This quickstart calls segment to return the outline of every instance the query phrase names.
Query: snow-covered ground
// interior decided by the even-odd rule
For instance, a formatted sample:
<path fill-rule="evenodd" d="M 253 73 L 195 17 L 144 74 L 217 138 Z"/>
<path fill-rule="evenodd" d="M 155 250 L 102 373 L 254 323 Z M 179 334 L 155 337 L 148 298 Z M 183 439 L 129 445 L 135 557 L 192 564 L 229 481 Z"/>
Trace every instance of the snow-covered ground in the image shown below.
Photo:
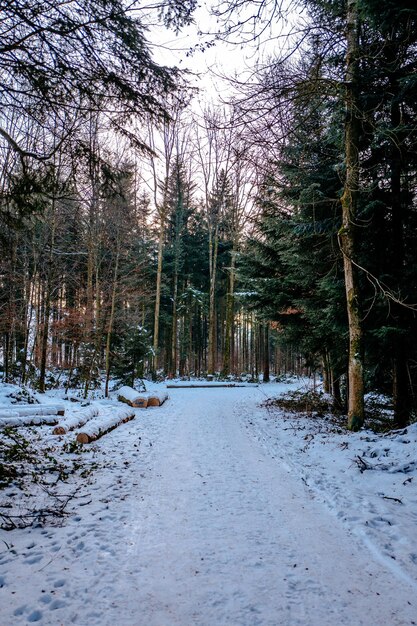
<path fill-rule="evenodd" d="M 8 532 L 0 530 L 0 626 L 17 626 L 34 622 L 46 626 L 257 626 L 333 626 L 337 625 L 400 626 L 417 623 L 417 495 L 416 490 L 417 430 L 415 425 L 400 433 L 383 436 L 364 431 L 354 434 L 341 431 L 329 420 L 286 416 L 259 406 L 264 399 L 288 389 L 288 385 L 269 384 L 253 388 L 170 389 L 170 399 L 161 407 L 135 410 L 137 417 L 90 445 L 77 457 L 87 467 L 99 467 L 85 477 L 76 471 L 64 488 L 75 495 L 68 503 L 70 514 L 58 525 L 50 522 Z M 35 429 L 18 429 L 30 438 L 41 432 L 43 441 L 60 453 L 62 446 L 74 440 L 74 433 L 55 438 L 49 425 Z M 0 492 L 0 503 L 19 507 L 20 493 L 12 486 Z M 360 470 L 358 457 L 374 469 Z M 51 404 L 59 399 L 56 394 L 45 398 Z"/>

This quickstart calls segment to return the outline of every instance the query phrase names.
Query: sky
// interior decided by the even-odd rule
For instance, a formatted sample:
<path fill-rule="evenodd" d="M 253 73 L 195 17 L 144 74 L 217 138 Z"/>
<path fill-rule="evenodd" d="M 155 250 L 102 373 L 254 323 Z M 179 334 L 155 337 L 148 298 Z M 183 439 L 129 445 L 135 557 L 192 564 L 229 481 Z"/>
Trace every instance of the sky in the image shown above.
<path fill-rule="evenodd" d="M 198 120 L 208 108 L 215 109 L 218 104 L 227 103 L 236 92 L 231 79 L 237 78 L 243 84 L 257 79 L 253 74 L 257 64 L 263 66 L 271 56 L 278 56 L 287 39 L 286 33 L 299 24 L 299 15 L 295 12 L 290 13 L 287 21 L 275 19 L 270 27 L 263 32 L 261 45 L 255 45 L 254 41 L 245 43 L 238 42 L 236 34 L 234 44 L 219 40 L 215 41 L 214 35 L 221 25 L 209 11 L 215 0 L 208 0 L 200 3 L 194 14 L 194 24 L 184 28 L 177 34 L 163 25 L 154 23 L 149 27 L 148 38 L 155 61 L 162 65 L 178 67 L 191 73 L 188 77 L 190 84 L 199 90 L 190 103 L 194 120 Z M 149 174 L 146 166 L 142 165 L 142 176 L 149 190 L 154 188 L 153 176 Z M 164 178 L 164 158 L 155 160 L 159 177 Z M 252 12 L 255 3 L 247 3 Z M 214 44 L 206 46 L 209 41 Z M 162 157 L 162 143 L 160 147 Z M 290 2 L 297 0 L 286 0 Z"/>
<path fill-rule="evenodd" d="M 177 35 L 161 26 L 152 31 L 153 52 L 155 59 L 159 62 L 170 66 L 175 65 L 194 74 L 191 78 L 191 83 L 199 88 L 201 97 L 205 100 L 217 99 L 222 94 L 226 97 L 230 90 L 225 78 L 241 72 L 245 65 L 249 65 L 249 56 L 253 54 L 250 50 L 243 54 L 239 47 L 219 41 L 212 46 L 201 50 L 206 41 L 214 39 L 208 35 L 199 35 L 201 31 L 214 30 L 216 26 L 214 18 L 210 16 L 208 3 L 203 3 L 196 11 L 194 15 L 195 24 L 185 28 Z"/>
<path fill-rule="evenodd" d="M 208 0 L 200 3 L 194 14 L 194 24 L 182 29 L 178 35 L 162 26 L 153 28 L 150 37 L 155 58 L 158 62 L 170 66 L 174 65 L 194 73 L 196 77 L 190 82 L 201 90 L 198 99 L 201 103 L 222 99 L 227 100 L 233 90 L 228 79 L 236 77 L 240 80 L 249 80 L 256 66 L 265 64 L 271 56 L 277 57 L 288 48 L 288 32 L 297 31 L 304 25 L 304 19 L 301 9 L 291 8 L 297 0 L 286 0 L 288 14 L 286 19 L 274 19 L 272 26 L 265 29 L 260 40 L 243 43 L 238 39 L 244 35 L 234 36 L 234 44 L 219 40 L 214 41 L 214 33 L 222 27 L 218 20 L 210 14 L 210 8 L 214 4 L 214 0 Z M 260 21 L 256 28 L 262 28 Z M 210 41 L 213 45 L 207 46 Z"/>

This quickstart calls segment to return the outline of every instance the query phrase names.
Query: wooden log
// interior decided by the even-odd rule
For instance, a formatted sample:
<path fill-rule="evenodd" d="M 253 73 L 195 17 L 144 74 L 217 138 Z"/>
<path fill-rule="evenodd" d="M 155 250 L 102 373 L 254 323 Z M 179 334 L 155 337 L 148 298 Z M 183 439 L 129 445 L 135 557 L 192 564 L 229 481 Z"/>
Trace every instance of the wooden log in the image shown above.
<path fill-rule="evenodd" d="M 0 427 L 11 427 L 30 426 L 53 425 L 58 424 L 58 419 L 57 415 L 30 415 L 28 416 L 13 416 L 5 417 L 0 419 Z"/>
<path fill-rule="evenodd" d="M 88 434 L 86 433 L 78 433 L 76 439 L 77 442 L 83 444 L 90 443 L 92 440 Z"/>
<path fill-rule="evenodd" d="M 128 386 L 124 386 L 118 390 L 118 400 L 127 404 L 132 407 L 137 408 L 146 408 L 148 403 L 148 394 L 139 392 Z"/>
<path fill-rule="evenodd" d="M 148 404 L 148 398 L 145 396 L 141 396 L 143 397 L 139 397 L 134 401 L 132 402 L 131 406 L 135 408 L 147 408 Z"/>
<path fill-rule="evenodd" d="M 16 405 L 0 406 L 0 418 L 11 417 L 45 416 L 55 415 L 59 415 L 63 416 L 65 413 L 65 407 L 61 405 L 46 405 Z"/>
<path fill-rule="evenodd" d="M 148 401 L 147 407 L 148 406 L 161 406 L 168 398 L 168 394 L 165 392 L 149 392 Z"/>
<path fill-rule="evenodd" d="M 99 415 L 99 407 L 95 406 L 90 406 L 74 411 L 68 415 L 66 419 L 60 422 L 58 426 L 53 430 L 53 435 L 63 435 L 74 429 L 82 426 L 95 417 Z"/>
<path fill-rule="evenodd" d="M 62 426 L 56 426 L 53 430 L 53 434 L 56 435 L 62 435 L 66 434 L 67 430 Z"/>
<path fill-rule="evenodd" d="M 104 435 L 110 432 L 122 424 L 132 420 L 136 415 L 128 410 L 130 409 L 119 408 L 117 409 L 111 409 L 92 420 L 87 423 L 87 427 L 81 432 L 77 434 L 76 441 L 83 444 L 95 441 Z"/>
<path fill-rule="evenodd" d="M 203 382 L 199 383 L 192 383 L 184 384 L 178 383 L 166 384 L 166 388 L 219 388 L 250 387 L 254 388 L 260 386 L 256 383 L 226 383 L 214 382 L 212 383 L 208 382 L 206 383 Z"/>

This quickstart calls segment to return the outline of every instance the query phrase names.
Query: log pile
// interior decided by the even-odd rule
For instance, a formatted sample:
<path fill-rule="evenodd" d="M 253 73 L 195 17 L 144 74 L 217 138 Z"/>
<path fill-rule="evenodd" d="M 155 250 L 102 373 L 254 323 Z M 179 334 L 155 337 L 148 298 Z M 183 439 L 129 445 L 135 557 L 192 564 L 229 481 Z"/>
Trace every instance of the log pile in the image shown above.
<path fill-rule="evenodd" d="M 148 395 L 148 399 L 147 406 L 160 406 L 168 399 L 168 395 L 167 392 L 162 391 L 160 392 L 149 392 Z"/>
<path fill-rule="evenodd" d="M 146 392 L 142 393 L 135 390 L 131 387 L 127 386 L 122 386 L 118 391 L 118 400 L 127 404 L 132 407 L 137 408 L 146 408 L 148 404 L 148 395 Z"/>
<path fill-rule="evenodd" d="M 7 417 L 21 417 L 37 415 L 59 415 L 63 416 L 65 413 L 65 407 L 62 405 L 8 405 L 6 406 L 0 406 L 0 418 Z"/>
<path fill-rule="evenodd" d="M 146 408 L 150 406 L 160 406 L 168 399 L 168 395 L 165 391 L 145 392 L 139 392 L 128 386 L 125 386 L 118 390 L 118 400 L 127 404 L 135 408 Z"/>
<path fill-rule="evenodd" d="M 13 427 L 39 425 L 47 424 L 52 425 L 58 423 L 58 416 L 63 416 L 66 408 L 61 405 L 13 405 L 13 407 L 7 406 L 0 407 L 0 427 Z"/>
<path fill-rule="evenodd" d="M 58 415 L 30 415 L 28 416 L 13 416 L 2 418 L 0 418 L 0 427 L 12 427 L 33 426 L 50 425 L 54 425 L 58 424 Z"/>
<path fill-rule="evenodd" d="M 95 418 L 87 422 L 87 423 L 84 429 L 76 435 L 76 441 L 83 444 L 95 441 L 120 425 L 129 421 L 135 417 L 135 413 L 131 409 L 125 408 L 111 408 L 102 412 Z"/>
<path fill-rule="evenodd" d="M 63 435 L 67 433 L 72 430 L 85 425 L 89 421 L 95 417 L 99 416 L 99 408 L 95 406 L 90 406 L 77 410 L 68 415 L 65 420 L 60 421 L 58 426 L 54 427 L 53 434 L 56 435 Z"/>
<path fill-rule="evenodd" d="M 219 382 L 215 381 L 211 382 L 210 381 L 206 382 L 191 382 L 185 383 L 181 382 L 175 383 L 170 383 L 165 386 L 168 388 L 225 388 L 243 387 L 254 388 L 259 386 L 258 383 L 230 382 Z"/>

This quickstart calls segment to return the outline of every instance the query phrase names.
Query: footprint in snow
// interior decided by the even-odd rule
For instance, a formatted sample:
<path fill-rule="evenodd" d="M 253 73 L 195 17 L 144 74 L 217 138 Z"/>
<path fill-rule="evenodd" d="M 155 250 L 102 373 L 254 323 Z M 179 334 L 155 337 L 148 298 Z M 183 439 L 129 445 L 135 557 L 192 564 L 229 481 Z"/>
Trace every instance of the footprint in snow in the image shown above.
<path fill-rule="evenodd" d="M 52 600 L 52 596 L 49 594 L 44 594 L 37 600 L 40 602 L 44 604 L 49 604 Z"/>
<path fill-rule="evenodd" d="M 16 616 L 18 616 L 22 615 L 26 612 L 27 608 L 26 605 L 22 605 L 22 606 L 16 608 L 13 614 Z"/>
<path fill-rule="evenodd" d="M 50 603 L 49 608 L 52 611 L 62 608 L 66 607 L 67 605 L 67 603 L 60 599 L 55 599 Z"/>
<path fill-rule="evenodd" d="M 42 619 L 43 615 L 41 611 L 37 610 L 35 610 L 27 617 L 27 621 L 30 623 L 38 622 Z"/>
<path fill-rule="evenodd" d="M 30 558 L 26 558 L 24 561 L 25 564 L 27 564 L 31 565 L 39 562 L 43 559 L 43 555 L 41 553 Z"/>
<path fill-rule="evenodd" d="M 387 525 L 391 526 L 395 523 L 390 520 L 386 518 L 380 516 L 375 518 L 374 518 L 366 522 L 367 525 L 373 528 L 379 528 L 379 527 Z"/>
<path fill-rule="evenodd" d="M 53 545 L 51 548 L 51 552 L 57 552 L 61 550 L 61 545 L 59 544 L 57 545 Z"/>

